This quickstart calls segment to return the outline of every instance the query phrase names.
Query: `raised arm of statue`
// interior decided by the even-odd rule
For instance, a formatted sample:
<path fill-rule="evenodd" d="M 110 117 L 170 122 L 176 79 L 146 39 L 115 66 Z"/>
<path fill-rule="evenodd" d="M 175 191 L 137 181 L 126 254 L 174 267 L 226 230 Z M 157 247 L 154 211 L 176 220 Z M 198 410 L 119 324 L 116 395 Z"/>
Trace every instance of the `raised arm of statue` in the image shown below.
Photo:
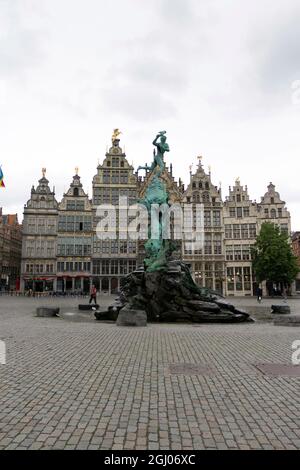
<path fill-rule="evenodd" d="M 157 139 L 158 141 L 158 138 L 162 135 L 158 134 L 157 135 L 154 140 L 152 144 L 156 146 L 158 146 Z"/>

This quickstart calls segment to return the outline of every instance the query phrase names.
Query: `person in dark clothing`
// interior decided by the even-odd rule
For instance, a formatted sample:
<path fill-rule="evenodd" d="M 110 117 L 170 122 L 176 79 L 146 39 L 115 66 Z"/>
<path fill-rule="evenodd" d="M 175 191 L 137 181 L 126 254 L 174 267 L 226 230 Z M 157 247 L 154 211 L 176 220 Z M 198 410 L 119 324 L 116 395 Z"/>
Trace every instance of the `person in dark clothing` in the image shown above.
<path fill-rule="evenodd" d="M 259 286 L 257 289 L 257 301 L 260 303 L 262 299 L 262 290 Z"/>
<path fill-rule="evenodd" d="M 93 300 L 95 304 L 97 304 L 97 300 L 96 298 L 97 294 L 97 290 L 94 284 L 91 289 L 90 296 L 89 304 L 91 304 Z"/>

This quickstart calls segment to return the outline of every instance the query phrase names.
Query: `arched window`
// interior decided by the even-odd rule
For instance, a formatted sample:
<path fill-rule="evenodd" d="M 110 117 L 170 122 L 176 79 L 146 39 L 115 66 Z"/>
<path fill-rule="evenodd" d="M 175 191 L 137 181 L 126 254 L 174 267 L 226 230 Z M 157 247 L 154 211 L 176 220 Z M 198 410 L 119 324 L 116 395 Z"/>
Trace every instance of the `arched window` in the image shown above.
<path fill-rule="evenodd" d="M 207 189 L 209 189 L 209 184 L 207 181 L 205 184 L 205 189 L 209 190 Z"/>
<path fill-rule="evenodd" d="M 199 189 L 202 189 L 203 187 L 203 186 L 202 182 L 199 182 Z"/>

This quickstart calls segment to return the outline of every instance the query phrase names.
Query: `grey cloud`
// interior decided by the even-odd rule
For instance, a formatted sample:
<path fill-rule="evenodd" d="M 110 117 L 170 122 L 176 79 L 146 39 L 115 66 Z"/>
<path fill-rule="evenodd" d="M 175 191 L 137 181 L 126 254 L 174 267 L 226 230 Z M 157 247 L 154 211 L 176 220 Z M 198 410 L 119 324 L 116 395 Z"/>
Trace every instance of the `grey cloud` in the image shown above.
<path fill-rule="evenodd" d="M 190 22 L 194 20 L 195 14 L 193 7 L 193 0 L 162 0 L 160 7 L 160 11 L 163 18 L 167 22 L 173 22 L 179 25 L 183 25 Z"/>
<path fill-rule="evenodd" d="M 102 102 L 106 110 L 108 110 L 112 113 L 119 113 L 134 120 L 142 120 L 146 122 L 171 117 L 176 115 L 176 108 L 170 99 L 166 97 L 158 90 L 147 89 L 147 87 L 132 84 L 128 86 L 121 86 L 116 89 L 111 89 L 103 90 L 103 95 Z"/>
<path fill-rule="evenodd" d="M 17 76 L 27 69 L 40 63 L 44 57 L 44 53 L 42 45 L 44 37 L 43 32 L 37 29 L 31 28 L 25 24 L 22 20 L 24 13 L 21 8 L 22 4 L 18 0 L 0 1 L 0 26 L 3 33 L 0 37 L 0 73 L 2 77 L 13 76 Z M 26 14 L 30 16 L 31 11 L 28 7 Z"/>
<path fill-rule="evenodd" d="M 260 85 L 265 93 L 274 94 L 280 92 L 284 94 L 290 93 L 290 86 L 293 81 L 300 78 L 300 31 L 299 27 L 300 17 L 300 7 L 295 10 L 290 12 L 289 18 L 283 18 L 280 23 L 271 30 L 263 31 L 260 36 L 254 44 L 257 49 L 259 61 L 258 66 L 258 78 Z"/>
<path fill-rule="evenodd" d="M 122 79 L 133 83 L 142 84 L 162 89 L 168 93 L 175 91 L 182 90 L 187 86 L 187 75 L 177 62 L 168 60 L 161 59 L 154 57 L 148 57 L 126 62 L 123 67 L 113 67 L 113 70 L 108 73 L 111 77 L 111 72 L 115 75 L 119 75 Z"/>

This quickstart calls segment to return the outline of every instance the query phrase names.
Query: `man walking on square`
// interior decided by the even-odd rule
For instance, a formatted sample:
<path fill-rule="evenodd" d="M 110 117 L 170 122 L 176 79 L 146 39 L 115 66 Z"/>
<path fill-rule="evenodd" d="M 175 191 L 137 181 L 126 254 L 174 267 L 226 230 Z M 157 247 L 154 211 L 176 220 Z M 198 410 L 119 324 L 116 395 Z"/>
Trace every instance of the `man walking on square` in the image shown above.
<path fill-rule="evenodd" d="M 90 296 L 89 305 L 94 299 L 94 303 L 97 304 L 96 296 L 97 294 L 97 290 L 95 286 L 96 285 L 92 285 L 91 292 L 90 291 Z"/>
<path fill-rule="evenodd" d="M 258 303 L 261 303 L 262 299 L 262 291 L 261 287 L 258 287 L 257 290 L 257 299 Z"/>

